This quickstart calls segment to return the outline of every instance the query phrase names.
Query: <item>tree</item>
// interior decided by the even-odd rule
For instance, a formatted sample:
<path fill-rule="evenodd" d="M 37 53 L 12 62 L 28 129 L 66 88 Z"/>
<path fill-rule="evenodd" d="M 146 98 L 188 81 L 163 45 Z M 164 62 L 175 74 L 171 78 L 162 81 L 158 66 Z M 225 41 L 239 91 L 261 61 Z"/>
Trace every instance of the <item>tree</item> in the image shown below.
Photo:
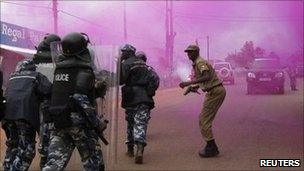
<path fill-rule="evenodd" d="M 230 63 L 235 63 L 235 65 L 240 66 L 242 67 L 247 66 L 247 62 L 246 58 L 244 58 L 241 52 L 237 52 L 239 53 L 229 53 L 225 59 L 225 61 L 232 62 Z"/>
<path fill-rule="evenodd" d="M 254 56 L 257 57 L 264 57 L 265 53 L 265 49 L 264 49 L 260 47 L 256 47 L 254 52 Z"/>
<path fill-rule="evenodd" d="M 255 58 L 260 57 L 265 57 L 266 52 L 265 49 L 264 49 L 260 47 L 254 47 L 254 43 L 251 41 L 246 41 L 242 48 L 241 47 L 240 52 L 230 53 L 227 55 L 226 60 L 227 61 L 234 61 L 237 66 L 247 67 L 248 66 L 252 63 Z M 272 55 L 276 55 L 274 52 Z"/>
<path fill-rule="evenodd" d="M 249 66 L 250 63 L 254 60 L 255 52 L 254 46 L 252 41 L 246 41 L 244 45 L 241 49 L 241 52 L 238 53 L 238 57 L 237 57 L 239 62 L 241 65 L 242 66 Z"/>

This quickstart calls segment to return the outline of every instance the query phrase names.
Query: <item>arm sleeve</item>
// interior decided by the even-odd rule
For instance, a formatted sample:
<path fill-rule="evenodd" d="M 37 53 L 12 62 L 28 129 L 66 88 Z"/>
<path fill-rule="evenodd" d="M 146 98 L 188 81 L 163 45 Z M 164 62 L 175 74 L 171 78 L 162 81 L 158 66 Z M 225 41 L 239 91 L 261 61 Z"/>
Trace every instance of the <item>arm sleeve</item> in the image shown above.
<path fill-rule="evenodd" d="M 120 79 L 120 85 L 126 84 L 125 83 L 128 77 L 129 73 L 128 65 L 127 65 L 123 63 L 121 64 Z"/>
<path fill-rule="evenodd" d="M 38 74 L 38 82 L 37 89 L 39 94 L 42 99 L 46 99 L 50 98 L 51 94 L 52 85 L 50 81 L 49 81 L 47 77 L 39 73 Z"/>
<path fill-rule="evenodd" d="M 200 62 L 196 65 L 198 66 L 196 66 L 200 73 L 202 75 L 204 71 L 209 71 L 210 70 L 207 64 L 203 62 Z"/>
<path fill-rule="evenodd" d="M 92 71 L 88 70 L 84 71 L 78 73 L 76 80 L 76 86 L 75 93 L 83 94 L 88 95 L 89 95 L 92 90 L 93 90 L 95 82 L 95 77 Z"/>
<path fill-rule="evenodd" d="M 3 74 L 1 70 L 0 71 L 0 89 L 2 89 L 3 81 Z"/>
<path fill-rule="evenodd" d="M 3 74 L 1 70 L 0 71 L 0 97 L 3 97 L 3 92 L 2 88 L 3 82 Z"/>

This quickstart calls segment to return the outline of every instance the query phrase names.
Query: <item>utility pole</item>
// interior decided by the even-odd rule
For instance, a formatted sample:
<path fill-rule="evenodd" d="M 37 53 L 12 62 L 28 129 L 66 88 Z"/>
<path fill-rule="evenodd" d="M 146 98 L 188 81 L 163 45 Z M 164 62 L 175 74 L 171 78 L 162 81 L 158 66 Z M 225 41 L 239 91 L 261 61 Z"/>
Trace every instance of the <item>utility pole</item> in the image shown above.
<path fill-rule="evenodd" d="M 170 76 L 173 68 L 173 56 L 174 42 L 174 38 L 176 34 L 174 31 L 173 24 L 173 1 L 170 1 L 166 0 L 166 16 L 165 20 L 166 34 L 166 56 L 168 60 L 168 64 L 170 69 Z"/>
<path fill-rule="evenodd" d="M 168 1 L 166 0 L 165 15 L 165 21 L 166 35 L 166 39 L 165 52 L 165 56 L 168 60 L 167 64 L 168 63 L 169 65 L 169 19 L 168 15 L 169 17 L 168 10 Z"/>
<path fill-rule="evenodd" d="M 173 30 L 173 1 L 171 0 L 170 3 L 169 15 L 170 19 L 169 17 L 170 23 L 170 29 L 169 33 L 170 39 L 170 54 L 169 52 L 170 60 L 170 68 L 172 73 L 173 67 L 173 54 L 174 44 L 174 40 L 175 34 Z"/>
<path fill-rule="evenodd" d="M 53 0 L 53 5 L 52 9 L 53 13 L 53 19 L 54 33 L 57 34 L 58 34 L 58 4 L 57 0 Z"/>
<path fill-rule="evenodd" d="M 198 39 L 195 39 L 195 43 L 198 47 L 199 45 Z"/>
<path fill-rule="evenodd" d="M 127 26 L 126 11 L 126 1 L 123 1 L 123 17 L 124 31 L 124 40 L 126 44 L 127 41 Z"/>
<path fill-rule="evenodd" d="M 209 36 L 207 36 L 207 58 L 209 62 Z"/>

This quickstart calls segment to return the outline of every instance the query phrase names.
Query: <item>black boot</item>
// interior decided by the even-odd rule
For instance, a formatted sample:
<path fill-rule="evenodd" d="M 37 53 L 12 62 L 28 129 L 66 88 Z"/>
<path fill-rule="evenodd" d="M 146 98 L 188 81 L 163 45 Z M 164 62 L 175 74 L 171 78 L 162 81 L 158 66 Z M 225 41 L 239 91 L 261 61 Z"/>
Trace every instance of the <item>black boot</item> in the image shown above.
<path fill-rule="evenodd" d="M 143 162 L 143 156 L 144 148 L 144 144 L 140 143 L 139 143 L 137 145 L 137 151 L 135 157 L 135 163 L 138 164 L 142 164 Z"/>
<path fill-rule="evenodd" d="M 105 171 L 105 165 L 100 165 L 99 171 Z"/>
<path fill-rule="evenodd" d="M 199 151 L 199 155 L 202 157 L 214 157 L 218 155 L 219 153 L 218 148 L 216 144 L 214 139 L 206 142 L 208 143 L 207 144 L 205 148 Z"/>
<path fill-rule="evenodd" d="M 126 155 L 130 157 L 134 157 L 134 145 L 132 144 L 128 144 L 127 147 L 127 151 Z"/>

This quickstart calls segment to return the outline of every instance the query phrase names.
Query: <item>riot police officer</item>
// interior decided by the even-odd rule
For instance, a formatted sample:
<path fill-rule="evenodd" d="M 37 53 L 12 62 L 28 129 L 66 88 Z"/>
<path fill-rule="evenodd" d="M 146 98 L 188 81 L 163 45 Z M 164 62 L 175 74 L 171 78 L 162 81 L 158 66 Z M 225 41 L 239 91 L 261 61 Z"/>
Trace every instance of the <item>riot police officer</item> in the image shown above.
<path fill-rule="evenodd" d="M 136 57 L 137 57 L 142 60 L 146 63 L 147 62 L 147 58 L 146 54 L 142 51 L 137 51 L 136 53 Z"/>
<path fill-rule="evenodd" d="M 148 65 L 147 62 L 147 55 L 142 51 L 138 51 L 137 53 L 136 51 L 136 56 L 145 62 L 146 64 L 147 69 L 148 69 L 146 73 L 147 84 L 146 86 L 147 94 L 153 98 L 154 95 L 155 97 L 156 91 L 158 88 L 160 83 L 160 79 L 156 71 L 153 67 Z"/>
<path fill-rule="evenodd" d="M 52 42 L 57 42 L 61 41 L 61 39 L 58 35 L 54 34 L 46 34 L 42 41 L 38 45 L 36 54 L 34 55 L 33 60 L 37 67 L 37 71 L 46 76 L 51 82 L 52 83 L 53 82 L 54 72 L 54 67 L 52 62 L 51 49 L 50 47 Z M 42 115 L 47 115 L 47 113 L 42 113 L 43 109 L 48 106 L 49 102 L 50 99 L 46 99 L 41 105 L 40 124 L 40 134 L 39 132 L 40 141 L 38 149 L 41 158 L 40 161 L 40 166 L 41 170 L 47 161 L 48 149 L 48 148 L 50 140 L 50 132 L 51 132 L 53 128 L 53 124 L 51 123 L 45 123 L 43 120 L 49 116 L 44 116 Z"/>
<path fill-rule="evenodd" d="M 45 64 L 52 63 L 51 48 L 51 46 L 50 48 L 52 42 L 57 42 L 61 41 L 61 39 L 58 35 L 54 34 L 49 34 L 49 33 L 45 35 L 43 39 L 39 44 L 37 48 L 36 46 L 37 52 L 34 56 L 33 60 L 35 64 L 39 64 L 43 63 Z"/>
<path fill-rule="evenodd" d="M 96 128 L 101 128 L 100 132 L 106 128 L 104 119 L 98 118 L 93 105 L 94 101 L 94 74 L 89 61 L 86 59 L 90 59 L 90 54 L 87 47 L 88 41 L 81 33 L 71 33 L 62 38 L 62 53 L 59 57 L 61 59 L 56 65 L 53 84 L 51 101 L 49 111 L 53 123 L 54 123 L 55 128 L 51 135 L 51 140 L 48 153 L 47 163 L 43 169 L 43 171 L 64 170 L 72 154 L 73 150 L 77 147 L 81 157 L 83 164 L 85 170 L 104 170 L 104 166 L 102 153 L 100 145 L 98 142 L 98 137 L 96 132 Z"/>
<path fill-rule="evenodd" d="M 0 123 L 1 121 L 4 116 L 5 104 L 5 100 L 3 96 L 3 91 L 2 87 L 3 83 L 3 74 L 0 68 Z"/>
<path fill-rule="evenodd" d="M 136 50 L 132 45 L 126 44 L 121 50 L 121 71 L 120 84 L 123 85 L 122 90 L 122 100 L 121 104 L 125 111 L 125 116 L 127 123 L 127 155 L 133 158 L 134 154 L 134 143 L 137 147 L 137 151 L 135 155 L 135 163 L 139 164 L 143 164 L 143 155 L 144 147 L 147 145 L 146 140 L 146 135 L 148 122 L 150 118 L 150 111 L 154 106 L 154 102 L 152 96 L 148 95 L 146 88 L 147 85 L 146 72 L 148 72 L 148 68 L 144 61 L 135 55 Z"/>
<path fill-rule="evenodd" d="M 35 155 L 35 140 L 36 132 L 39 132 L 39 127 L 40 123 L 39 118 L 39 103 L 50 96 L 51 88 L 51 84 L 45 76 L 36 71 L 36 66 L 32 60 L 23 60 L 17 65 L 16 70 L 9 79 L 8 85 L 5 94 L 6 102 L 7 100 L 5 114 L 3 123 L 3 127 L 6 133 L 7 139 L 6 146 L 7 144 L 7 150 L 3 165 L 5 170 L 28 170 L 29 167 Z"/>

